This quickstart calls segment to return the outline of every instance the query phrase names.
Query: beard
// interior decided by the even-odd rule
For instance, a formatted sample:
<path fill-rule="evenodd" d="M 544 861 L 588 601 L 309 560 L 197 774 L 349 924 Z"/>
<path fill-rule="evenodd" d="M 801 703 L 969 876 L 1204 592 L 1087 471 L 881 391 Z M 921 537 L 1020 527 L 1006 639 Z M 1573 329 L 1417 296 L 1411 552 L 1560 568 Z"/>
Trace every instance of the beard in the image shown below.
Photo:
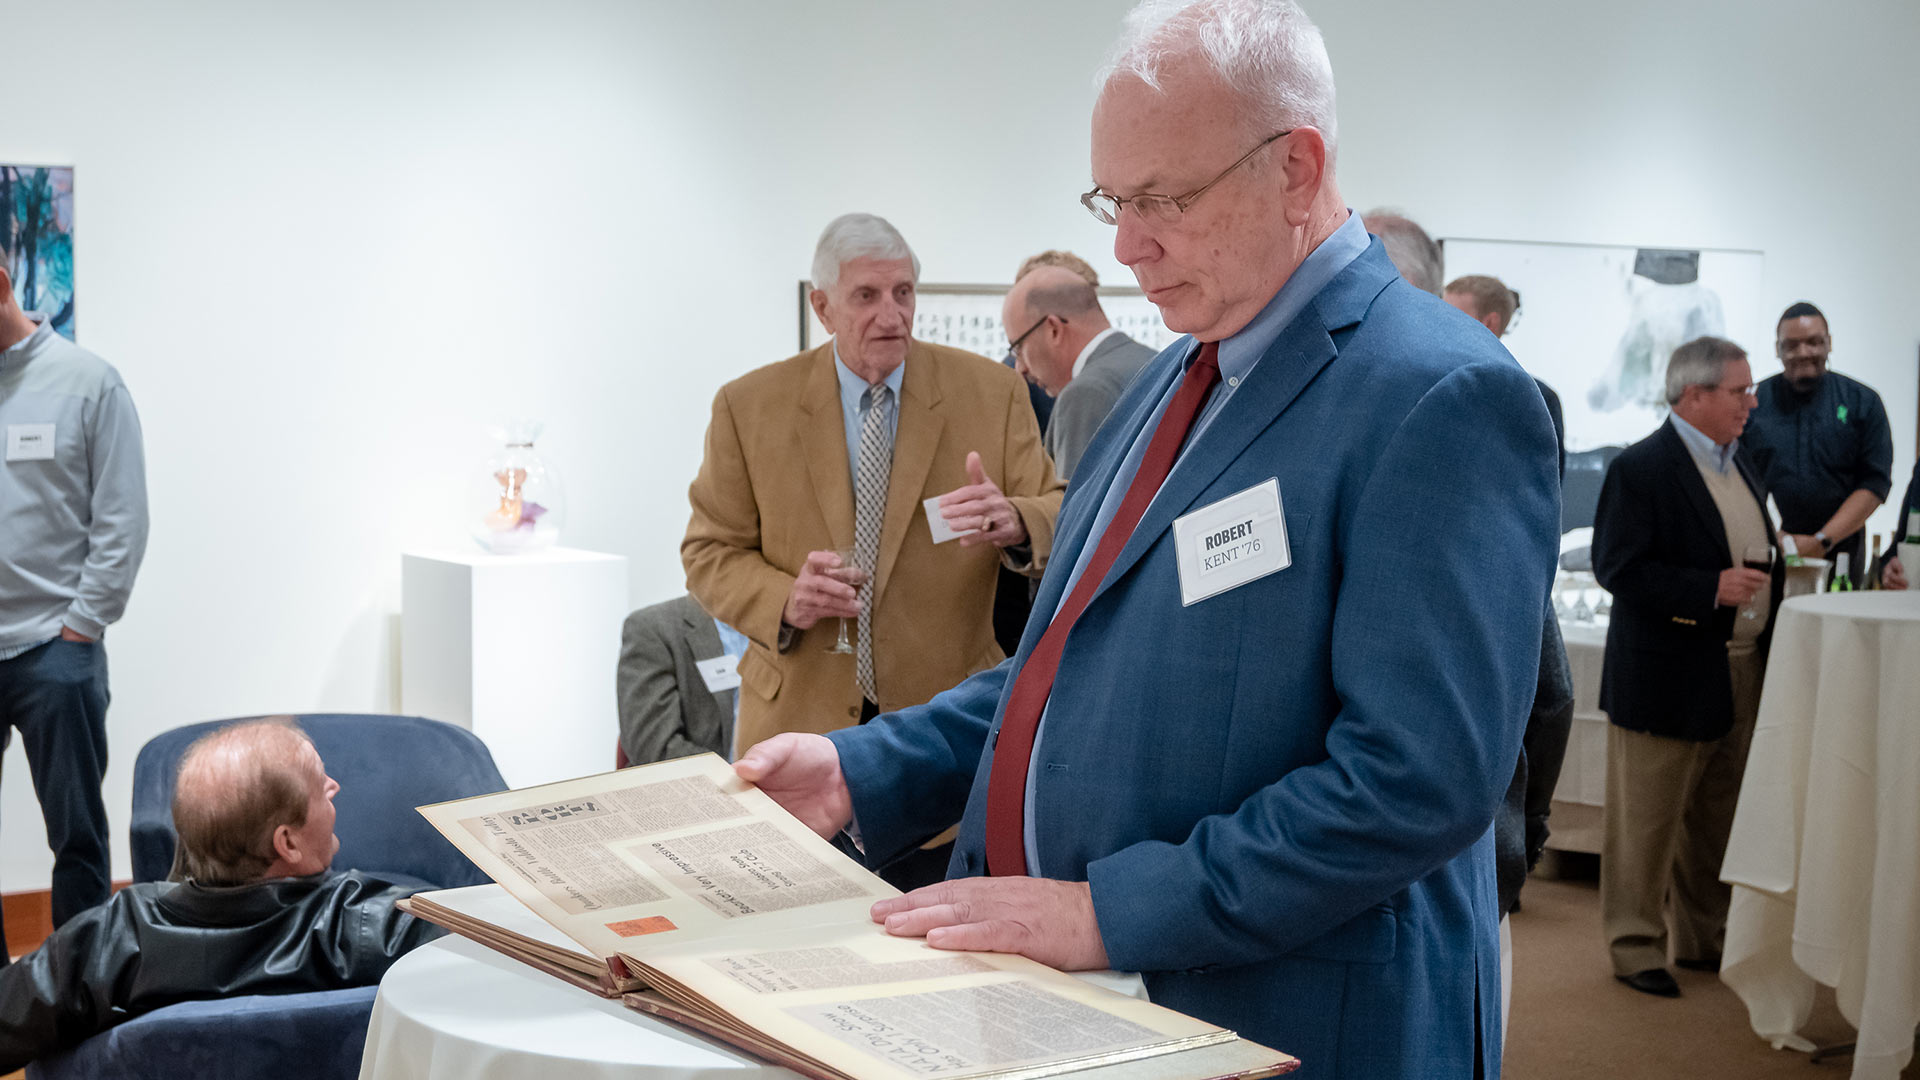
<path fill-rule="evenodd" d="M 1790 389 L 1799 399 L 1809 399 L 1817 392 L 1824 378 L 1824 372 L 1814 375 L 1796 378 L 1790 378 L 1786 380 Z"/>

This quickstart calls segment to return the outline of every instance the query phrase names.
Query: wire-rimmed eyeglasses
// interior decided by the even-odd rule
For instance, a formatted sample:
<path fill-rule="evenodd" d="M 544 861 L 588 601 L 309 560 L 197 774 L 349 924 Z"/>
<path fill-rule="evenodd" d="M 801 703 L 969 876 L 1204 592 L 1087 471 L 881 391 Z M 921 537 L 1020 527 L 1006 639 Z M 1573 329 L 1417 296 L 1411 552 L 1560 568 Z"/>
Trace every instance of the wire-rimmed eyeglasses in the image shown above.
<path fill-rule="evenodd" d="M 1265 139 L 1204 185 L 1180 197 L 1149 192 L 1123 198 L 1102 191 L 1097 187 L 1081 196 L 1080 201 L 1097 220 L 1110 225 L 1116 224 L 1122 209 L 1130 205 L 1137 214 L 1154 221 L 1169 223 L 1177 220 L 1200 197 L 1268 145 L 1292 133 L 1296 129 L 1287 129 Z"/>
<path fill-rule="evenodd" d="M 1047 323 L 1052 316 L 1043 315 L 1041 319 L 1011 341 L 1009 345 L 1009 352 L 1017 357 L 1021 346 L 1027 338 Z"/>

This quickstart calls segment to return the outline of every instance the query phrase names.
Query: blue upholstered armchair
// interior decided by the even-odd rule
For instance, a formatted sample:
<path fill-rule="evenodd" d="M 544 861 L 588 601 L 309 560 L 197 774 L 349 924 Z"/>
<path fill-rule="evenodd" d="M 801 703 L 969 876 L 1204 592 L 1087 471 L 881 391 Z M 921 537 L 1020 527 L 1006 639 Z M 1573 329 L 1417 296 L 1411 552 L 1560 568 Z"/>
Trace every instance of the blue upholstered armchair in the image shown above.
<path fill-rule="evenodd" d="M 102 1033 L 69 1052 L 40 1060 L 26 1069 L 33 1080 L 76 1080 L 95 1077 L 301 1080 L 357 1076 L 375 989 L 369 988 L 182 1003 L 161 1009 Z M 340 783 L 335 831 L 341 843 L 334 867 L 403 874 L 446 888 L 483 883 L 487 878 L 413 810 L 414 806 L 502 790 L 507 787 L 484 744 L 468 730 L 418 717 L 351 714 L 312 714 L 294 717 L 314 743 L 331 776 Z M 134 881 L 164 880 L 172 866 L 175 839 L 170 811 L 177 762 L 192 740 L 230 721 L 217 721 L 176 728 L 149 741 L 136 757 L 130 844 Z"/>

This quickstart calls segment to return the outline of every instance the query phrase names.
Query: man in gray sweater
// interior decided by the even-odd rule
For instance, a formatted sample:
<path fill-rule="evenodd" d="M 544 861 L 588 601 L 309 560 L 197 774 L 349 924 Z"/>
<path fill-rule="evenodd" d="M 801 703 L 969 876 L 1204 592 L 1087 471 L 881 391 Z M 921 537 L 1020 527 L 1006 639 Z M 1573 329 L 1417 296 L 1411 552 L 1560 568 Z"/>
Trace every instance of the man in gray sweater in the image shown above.
<path fill-rule="evenodd" d="M 44 316 L 24 311 L 15 298 L 6 252 L 0 249 L 0 438 L 4 438 L 4 459 L 0 461 L 0 750 L 18 729 L 43 813 L 49 845 L 55 856 L 51 885 L 51 914 L 55 928 L 109 896 L 108 822 L 100 791 L 108 754 L 105 717 L 109 696 L 103 632 L 123 614 L 145 548 L 148 526 L 141 429 L 131 398 L 114 367 L 57 334 Z"/>
<path fill-rule="evenodd" d="M 1113 328 L 1100 305 L 1095 288 L 1074 271 L 1058 265 L 1040 265 L 1018 279 L 1003 301 L 1003 324 L 1012 338 L 1017 370 L 1056 399 L 1042 439 L 1062 480 L 1070 480 L 1075 465 L 1122 393 L 1156 351 Z"/>

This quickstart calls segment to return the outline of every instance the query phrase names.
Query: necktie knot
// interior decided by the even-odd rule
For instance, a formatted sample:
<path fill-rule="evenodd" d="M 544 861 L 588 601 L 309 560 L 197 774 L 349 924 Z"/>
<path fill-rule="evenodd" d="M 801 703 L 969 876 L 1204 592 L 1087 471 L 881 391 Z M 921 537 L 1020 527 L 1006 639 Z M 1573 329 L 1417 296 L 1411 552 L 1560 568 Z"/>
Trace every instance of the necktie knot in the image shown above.
<path fill-rule="evenodd" d="M 1209 341 L 1203 343 L 1189 367 L 1188 374 L 1189 378 L 1195 377 L 1196 370 L 1204 366 L 1218 372 L 1218 342 Z"/>
<path fill-rule="evenodd" d="M 890 401 L 893 392 L 885 383 L 869 386 L 862 396 L 861 407 L 863 411 L 886 406 Z"/>

